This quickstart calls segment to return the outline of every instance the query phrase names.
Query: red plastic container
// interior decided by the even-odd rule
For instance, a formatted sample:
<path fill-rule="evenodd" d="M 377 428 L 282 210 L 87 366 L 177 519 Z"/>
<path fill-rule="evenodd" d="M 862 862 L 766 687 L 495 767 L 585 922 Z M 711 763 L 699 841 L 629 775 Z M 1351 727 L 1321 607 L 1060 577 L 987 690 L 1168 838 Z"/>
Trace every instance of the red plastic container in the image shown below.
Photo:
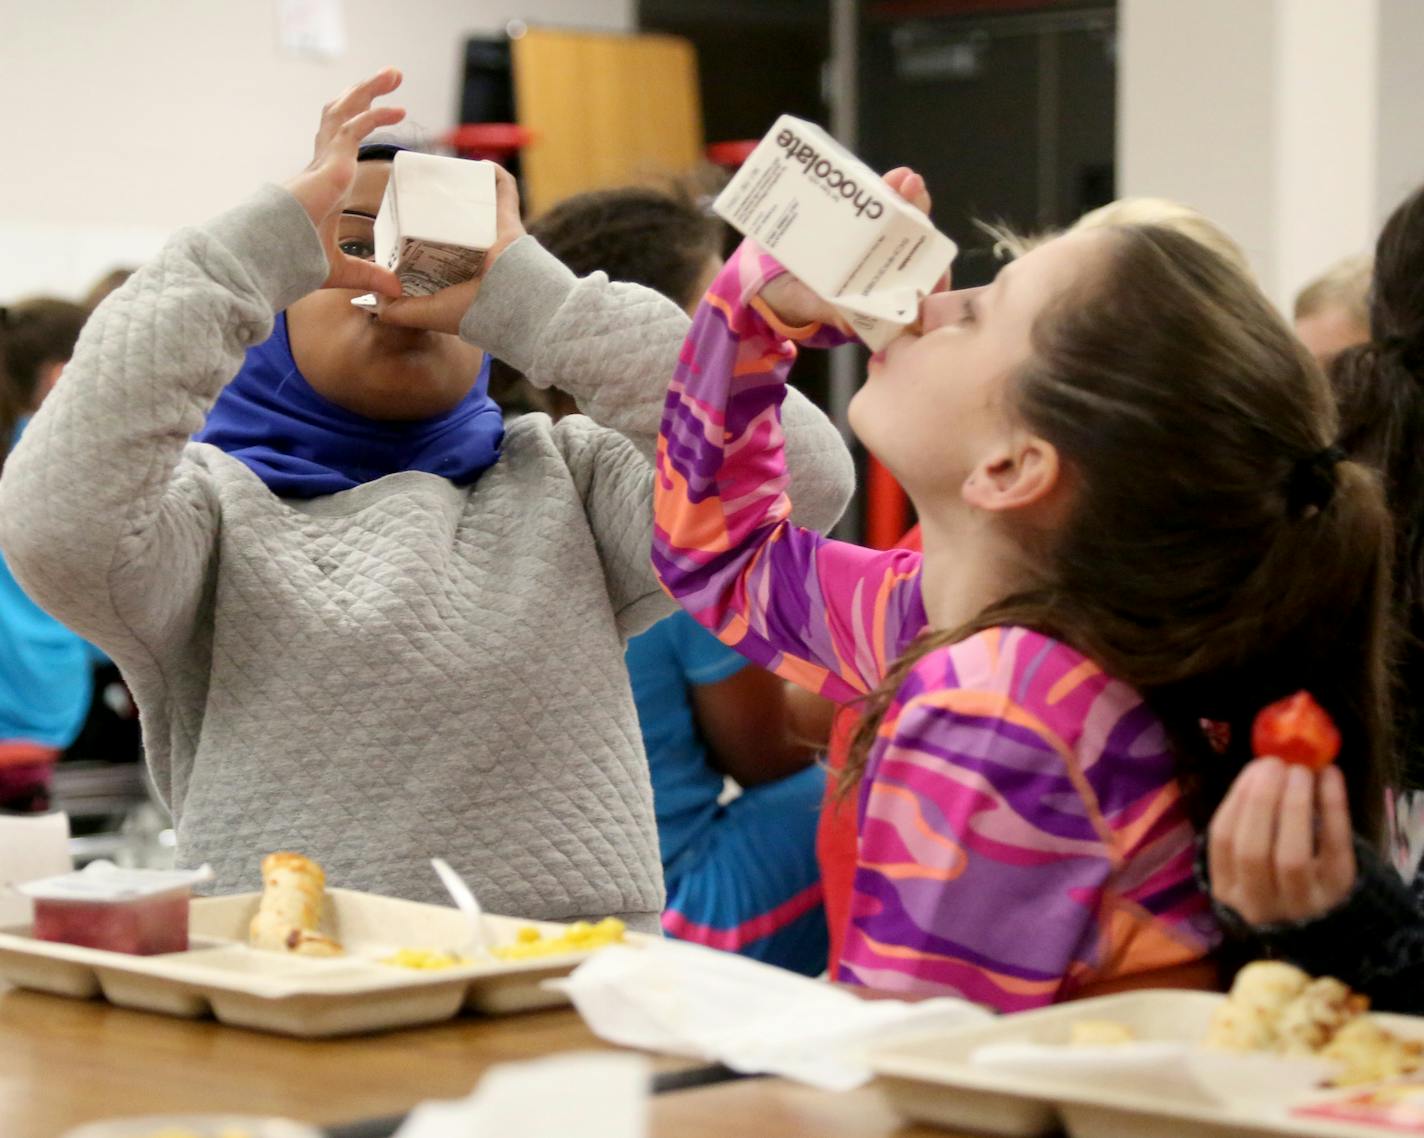
<path fill-rule="evenodd" d="M 127 901 L 96 902 L 35 900 L 34 938 L 137 955 L 149 955 L 186 951 L 188 947 L 188 918 L 190 890 L 184 887 L 171 893 Z"/>
<path fill-rule="evenodd" d="M 20 890 L 31 897 L 35 908 L 32 935 L 36 939 L 135 955 L 151 955 L 186 951 L 189 946 L 189 903 L 193 883 L 212 877 L 209 870 L 186 872 L 120 869 L 100 862 L 83 871 L 20 886 Z"/>

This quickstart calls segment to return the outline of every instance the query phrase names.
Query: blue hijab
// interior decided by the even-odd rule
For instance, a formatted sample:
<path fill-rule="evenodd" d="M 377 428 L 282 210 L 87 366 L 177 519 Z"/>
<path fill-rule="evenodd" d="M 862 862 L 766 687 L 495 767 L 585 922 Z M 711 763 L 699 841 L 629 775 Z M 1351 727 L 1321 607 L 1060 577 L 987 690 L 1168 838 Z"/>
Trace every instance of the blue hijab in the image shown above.
<path fill-rule="evenodd" d="M 502 412 L 488 394 L 489 360 L 487 355 L 473 389 L 458 406 L 444 414 L 417 421 L 390 422 L 371 419 L 340 408 L 317 393 L 300 373 L 291 351 L 285 313 L 280 313 L 270 339 L 249 350 L 242 368 L 219 396 L 195 441 L 210 443 L 243 462 L 279 497 L 306 499 L 337 493 L 400 471 L 424 471 L 463 485 L 473 484 L 498 459 L 504 432 Z"/>

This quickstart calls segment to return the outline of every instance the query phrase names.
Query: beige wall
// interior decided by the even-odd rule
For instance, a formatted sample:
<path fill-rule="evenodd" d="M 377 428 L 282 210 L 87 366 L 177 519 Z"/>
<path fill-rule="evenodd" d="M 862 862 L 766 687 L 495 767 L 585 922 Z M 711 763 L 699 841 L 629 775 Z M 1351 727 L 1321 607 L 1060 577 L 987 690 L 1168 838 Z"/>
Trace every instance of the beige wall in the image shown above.
<path fill-rule="evenodd" d="M 1418 125 L 1424 90 L 1424 3 L 1419 0 L 1121 0 L 1118 166 L 1120 193 L 1172 196 L 1202 209 L 1226 227 L 1246 248 L 1268 293 L 1285 308 L 1305 281 L 1342 256 L 1368 248 L 1384 218 L 1408 188 L 1424 179 L 1424 133 Z"/>
<path fill-rule="evenodd" d="M 265 180 L 281 180 L 304 165 L 321 105 L 355 79 L 393 62 L 407 74 L 401 97 L 412 121 L 438 132 L 451 124 L 457 104 L 463 37 L 496 31 L 514 16 L 533 22 L 610 29 L 632 28 L 632 0 L 342 0 L 348 49 L 334 61 L 291 56 L 279 49 L 275 0 L 0 0 L 0 96 L 6 109 L 0 199 L 0 300 L 40 290 L 76 294 L 112 264 L 148 257 L 168 231 L 221 211 Z"/>

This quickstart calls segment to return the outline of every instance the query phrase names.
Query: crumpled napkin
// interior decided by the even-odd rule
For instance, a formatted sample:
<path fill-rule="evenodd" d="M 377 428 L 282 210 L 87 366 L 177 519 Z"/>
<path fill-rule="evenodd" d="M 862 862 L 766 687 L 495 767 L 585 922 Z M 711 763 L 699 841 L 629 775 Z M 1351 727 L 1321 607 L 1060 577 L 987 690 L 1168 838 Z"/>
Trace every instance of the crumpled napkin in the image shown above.
<path fill-rule="evenodd" d="M 1135 1095 L 1148 1094 L 1226 1105 L 1268 1102 L 1278 1104 L 1313 1090 L 1337 1071 L 1333 1062 L 1310 1056 L 1286 1056 L 1261 1052 L 1241 1052 L 1210 1049 L 1194 1043 L 1170 1041 L 1147 1041 L 1110 1046 L 1076 1047 L 1030 1043 L 1004 1043 L 981 1046 L 970 1054 L 970 1064 L 986 1069 L 1077 1085 L 1102 1085 L 1119 1087 Z"/>
<path fill-rule="evenodd" d="M 574 1053 L 528 1062 L 496 1065 L 488 1070 L 475 1090 L 464 1100 L 427 1102 L 415 1108 L 392 1138 L 566 1138 L 580 1134 L 596 1134 L 601 1138 L 647 1138 L 650 1065 L 644 1056 L 606 1053 Z"/>
<path fill-rule="evenodd" d="M 913 1036 L 981 1023 L 991 1018 L 990 1013 L 964 1000 L 941 998 L 915 1003 L 892 1000 L 863 1001 L 848 991 L 746 958 L 684 942 L 657 941 L 641 946 L 613 946 L 599 950 L 565 979 L 546 981 L 547 986 L 566 992 L 590 1028 L 600 1037 L 617 1044 L 719 1062 L 739 1072 L 776 1074 L 827 1090 L 848 1090 L 863 1084 L 873 1077 L 868 1058 L 870 1048 Z"/>

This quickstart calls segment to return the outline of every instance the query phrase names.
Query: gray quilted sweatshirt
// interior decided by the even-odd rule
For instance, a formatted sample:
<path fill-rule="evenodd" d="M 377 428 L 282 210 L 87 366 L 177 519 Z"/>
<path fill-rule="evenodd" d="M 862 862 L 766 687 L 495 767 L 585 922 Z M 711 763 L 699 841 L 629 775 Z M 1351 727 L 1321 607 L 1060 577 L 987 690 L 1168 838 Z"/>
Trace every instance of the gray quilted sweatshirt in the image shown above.
<path fill-rule="evenodd" d="M 595 276 L 579 280 L 528 237 L 497 260 L 459 332 L 539 383 L 570 391 L 589 414 L 554 423 L 537 413 L 511 423 L 500 461 L 469 488 L 408 471 L 313 501 L 279 499 L 238 460 L 190 438 L 249 347 L 269 336 L 275 313 L 320 285 L 327 269 L 313 225 L 289 193 L 272 186 L 210 224 L 181 232 L 93 316 L 58 387 L 34 419 L 0 477 L 0 549 L 35 600 L 117 660 L 139 701 L 152 777 L 175 815 L 181 864 L 212 863 L 220 892 L 258 889 L 263 854 L 295 848 L 322 862 L 332 885 L 431 901 L 445 900 L 427 859 L 442 855 L 469 879 L 489 911 L 549 919 L 620 914 L 635 927 L 655 930 L 664 898 L 649 779 L 623 659 L 624 640 L 672 609 L 649 569 L 652 464 L 662 402 L 689 320 L 675 305 L 649 290 Z M 843 510 L 854 479 L 848 454 L 831 422 L 794 392 L 784 416 L 800 523 L 825 529 Z"/>

